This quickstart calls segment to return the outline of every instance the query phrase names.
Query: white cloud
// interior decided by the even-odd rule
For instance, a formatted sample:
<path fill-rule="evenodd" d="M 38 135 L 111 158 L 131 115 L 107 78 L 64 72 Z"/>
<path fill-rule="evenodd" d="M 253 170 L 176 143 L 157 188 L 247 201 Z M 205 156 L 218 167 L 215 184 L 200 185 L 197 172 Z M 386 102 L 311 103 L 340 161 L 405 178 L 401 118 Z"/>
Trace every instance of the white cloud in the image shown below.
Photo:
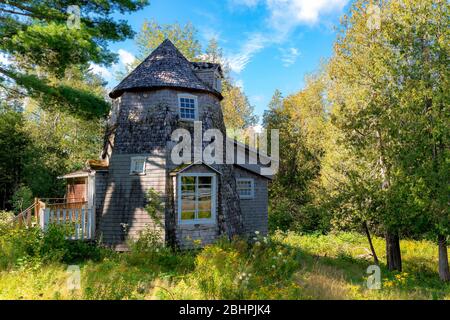
<path fill-rule="evenodd" d="M 342 11 L 342 10 L 349 0 L 228 0 L 232 6 L 244 6 L 249 8 L 253 8 L 260 4 L 264 3 L 269 12 L 268 21 L 269 28 L 266 33 L 258 32 L 251 35 L 237 53 L 230 54 L 225 57 L 231 70 L 237 73 L 242 72 L 253 57 L 257 53 L 267 46 L 274 44 L 279 44 L 285 42 L 290 32 L 301 24 L 312 25 L 319 23 L 322 16 Z M 300 53 L 297 48 L 289 48 L 283 50 L 281 59 L 284 66 L 292 65 L 296 60 Z"/>
<path fill-rule="evenodd" d="M 98 75 L 107 80 L 111 78 L 112 78 L 112 73 L 105 67 L 101 66 L 97 64 L 91 63 L 90 65 L 90 69 L 93 73 Z"/>
<path fill-rule="evenodd" d="M 297 59 L 300 54 L 300 52 L 297 48 L 293 47 L 289 47 L 291 48 L 280 48 L 281 56 L 281 61 L 283 62 L 283 66 L 288 67 L 296 62 Z"/>
<path fill-rule="evenodd" d="M 232 54 L 227 56 L 226 60 L 231 70 L 239 74 L 246 66 L 250 62 L 252 57 L 258 52 L 264 48 L 270 41 L 264 36 L 261 34 L 257 33 L 251 35 L 244 44 L 241 48 L 238 53 Z"/>
<path fill-rule="evenodd" d="M 111 67 L 107 68 L 103 66 L 92 63 L 90 64 L 90 68 L 93 73 L 98 75 L 107 81 L 114 81 L 114 74 L 121 70 L 126 70 L 126 67 L 132 64 L 136 60 L 135 56 L 131 53 L 123 49 L 118 49 L 117 54 L 119 55 L 119 59 L 117 63 L 113 64 Z"/>
<path fill-rule="evenodd" d="M 260 3 L 264 3 L 268 10 L 270 15 L 268 20 L 271 26 L 282 32 L 287 32 L 294 27 L 301 24 L 305 24 L 312 25 L 318 23 L 322 15 L 338 12 L 340 12 L 349 1 L 350 0 L 229 0 L 232 6 L 244 6 L 250 8 L 254 8 Z"/>
<path fill-rule="evenodd" d="M 349 1 L 350 0 L 266 0 L 266 4 L 270 12 L 270 22 L 275 29 L 286 30 L 300 24 L 309 24 L 309 25 L 318 23 L 321 16 L 325 14 L 336 12 L 340 12 Z"/>
<path fill-rule="evenodd" d="M 119 49 L 118 51 L 119 59 L 120 63 L 124 65 L 129 65 L 133 63 L 136 59 L 134 55 L 127 51 L 123 49 Z"/>

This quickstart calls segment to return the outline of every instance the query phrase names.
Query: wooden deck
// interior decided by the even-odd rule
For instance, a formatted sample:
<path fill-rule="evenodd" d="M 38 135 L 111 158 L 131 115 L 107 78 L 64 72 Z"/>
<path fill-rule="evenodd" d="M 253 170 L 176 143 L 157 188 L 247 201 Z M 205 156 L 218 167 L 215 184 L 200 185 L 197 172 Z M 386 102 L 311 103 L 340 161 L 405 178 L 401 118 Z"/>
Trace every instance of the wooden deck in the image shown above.
<path fill-rule="evenodd" d="M 31 227 L 36 225 L 40 226 L 43 231 L 47 230 L 51 224 L 65 226 L 67 229 L 68 235 L 68 239 L 75 240 L 90 240 L 95 238 L 95 215 L 93 209 L 89 207 L 87 201 L 76 201 L 76 199 L 70 199 L 68 202 L 66 199 L 54 198 L 40 199 L 36 197 L 34 203 L 14 218 L 14 224 L 19 227 Z"/>

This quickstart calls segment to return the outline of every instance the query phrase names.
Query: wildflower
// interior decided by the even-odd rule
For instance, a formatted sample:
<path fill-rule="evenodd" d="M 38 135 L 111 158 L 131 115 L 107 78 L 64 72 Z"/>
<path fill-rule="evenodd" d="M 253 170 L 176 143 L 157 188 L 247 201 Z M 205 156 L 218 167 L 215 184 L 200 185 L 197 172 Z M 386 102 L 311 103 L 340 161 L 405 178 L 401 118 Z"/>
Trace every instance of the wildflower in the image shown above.
<path fill-rule="evenodd" d="M 272 268 L 275 268 L 275 265 L 272 265 Z"/>
<path fill-rule="evenodd" d="M 258 235 L 259 235 L 260 232 L 259 231 L 255 231 L 255 234 Z"/>
<path fill-rule="evenodd" d="M 260 246 L 261 244 L 258 240 L 255 244 L 256 246 Z"/>
<path fill-rule="evenodd" d="M 282 254 L 281 250 L 280 252 L 277 254 L 281 256 Z"/>
<path fill-rule="evenodd" d="M 253 240 L 256 240 L 254 241 L 259 240 L 255 237 L 253 237 Z"/>

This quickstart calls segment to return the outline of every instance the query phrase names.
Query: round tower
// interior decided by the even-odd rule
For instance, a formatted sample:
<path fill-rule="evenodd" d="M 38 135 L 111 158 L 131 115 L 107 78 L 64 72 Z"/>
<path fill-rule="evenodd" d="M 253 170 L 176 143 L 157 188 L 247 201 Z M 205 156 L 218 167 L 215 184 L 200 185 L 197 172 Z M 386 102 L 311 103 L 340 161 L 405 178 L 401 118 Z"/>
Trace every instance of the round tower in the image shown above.
<path fill-rule="evenodd" d="M 168 39 L 156 49 L 110 93 L 113 105 L 105 141 L 105 147 L 102 157 L 109 162 L 108 174 L 98 182 L 97 206 L 98 230 L 104 243 L 120 249 L 125 247 L 127 238 L 135 238 L 147 226 L 157 230 L 168 244 L 174 246 L 189 247 L 199 243 L 204 244 L 210 243 L 222 235 L 230 237 L 243 233 L 243 228 L 233 164 L 226 164 L 225 151 L 219 162 L 205 163 L 201 156 L 207 143 L 201 143 L 200 153 L 195 144 L 197 138 L 210 129 L 218 129 L 222 136 L 222 141 L 218 141 L 226 151 L 226 132 L 220 102 L 223 98 L 221 92 L 222 69 L 219 64 L 199 62 L 189 62 Z M 183 140 L 174 141 L 174 132 L 180 128 L 191 135 L 190 158 L 183 150 L 181 154 L 187 160 L 182 163 L 174 159 L 173 148 Z M 144 209 L 148 202 L 145 196 L 149 190 L 158 191 L 165 209 L 160 217 L 151 217 Z"/>

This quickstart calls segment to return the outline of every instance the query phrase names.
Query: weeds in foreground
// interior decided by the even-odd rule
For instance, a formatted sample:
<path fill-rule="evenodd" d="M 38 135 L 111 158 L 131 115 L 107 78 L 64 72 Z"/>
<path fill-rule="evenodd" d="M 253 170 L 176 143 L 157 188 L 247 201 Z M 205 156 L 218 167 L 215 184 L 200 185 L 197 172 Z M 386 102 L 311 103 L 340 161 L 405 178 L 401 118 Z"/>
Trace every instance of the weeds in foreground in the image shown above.
<path fill-rule="evenodd" d="M 139 241 L 130 244 L 130 252 L 120 254 L 104 249 L 62 241 L 55 230 L 53 235 L 45 236 L 32 228 L 0 234 L 0 299 L 450 299 L 450 286 L 439 281 L 435 267 L 437 258 L 433 244 L 425 241 L 402 241 L 404 264 L 404 273 L 390 273 L 382 266 L 382 290 L 368 290 L 366 268 L 373 263 L 367 253 L 367 244 L 364 236 L 350 233 L 323 235 L 301 235 L 294 233 L 278 233 L 266 238 L 257 234 L 251 243 L 238 238 L 231 241 L 223 239 L 200 250 L 174 252 L 158 243 L 158 235 L 151 231 L 147 235 L 143 234 Z M 67 266 L 74 263 L 80 267 L 80 290 L 69 290 L 66 283 L 68 277 Z M 384 239 L 374 238 L 374 244 L 379 253 L 383 253 Z"/>

